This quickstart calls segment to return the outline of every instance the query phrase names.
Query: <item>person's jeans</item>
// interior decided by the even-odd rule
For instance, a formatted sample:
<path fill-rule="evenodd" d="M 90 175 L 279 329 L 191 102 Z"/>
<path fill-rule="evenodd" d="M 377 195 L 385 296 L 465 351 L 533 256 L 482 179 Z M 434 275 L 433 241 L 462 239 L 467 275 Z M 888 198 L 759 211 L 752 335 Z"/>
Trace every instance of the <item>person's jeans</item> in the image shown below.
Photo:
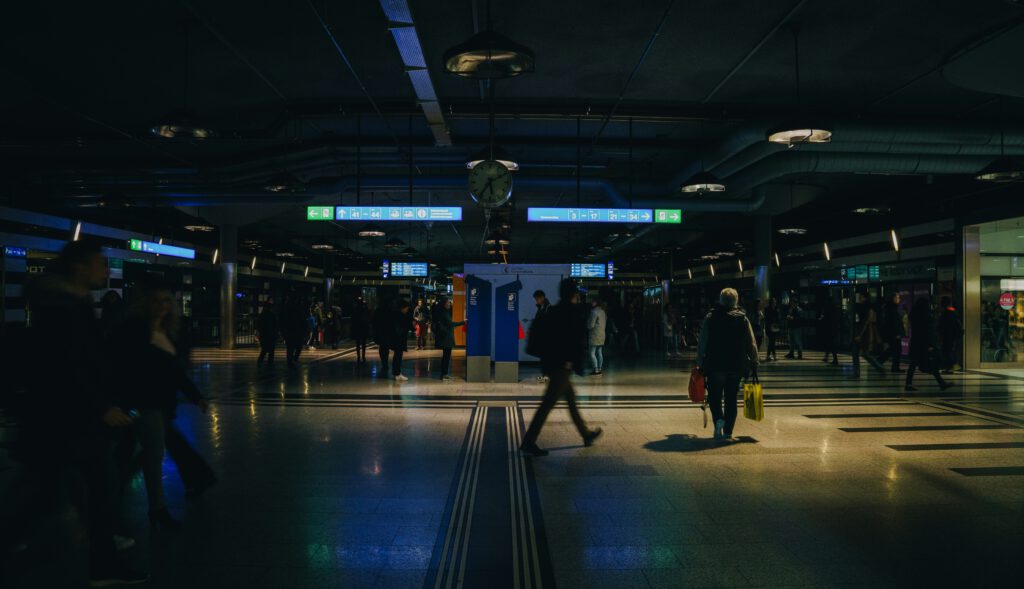
<path fill-rule="evenodd" d="M 148 409 L 139 411 L 139 416 L 135 421 L 134 426 L 137 438 L 142 450 L 142 468 L 147 495 L 149 511 L 163 510 L 166 506 L 162 481 L 162 467 L 166 444 L 166 421 L 162 411 L 153 409 Z"/>
<path fill-rule="evenodd" d="M 365 361 L 366 356 L 367 340 L 366 338 L 356 338 L 355 342 L 357 354 L 357 360 Z"/>
<path fill-rule="evenodd" d="M 540 432 L 550 412 L 559 399 L 564 396 L 573 422 L 581 436 L 585 438 L 590 432 L 578 408 L 576 400 L 576 394 L 571 382 L 572 370 L 562 367 L 547 370 L 550 378 L 541 403 L 537 410 L 523 439 L 523 445 L 528 446 L 536 444 Z"/>
<path fill-rule="evenodd" d="M 444 347 L 442 350 L 441 373 L 442 378 L 446 376 L 450 373 L 451 360 L 452 356 L 452 347 Z"/>
<path fill-rule="evenodd" d="M 396 349 L 394 352 L 392 364 L 392 376 L 397 376 L 401 374 L 401 368 L 404 351 L 400 349 Z"/>
<path fill-rule="evenodd" d="M 769 331 L 767 334 L 768 344 L 767 346 L 766 357 L 775 359 L 776 354 L 776 348 L 777 336 L 778 332 Z"/>
<path fill-rule="evenodd" d="M 677 341 L 673 335 L 664 336 L 665 350 L 666 355 L 678 355 L 678 350 Z"/>
<path fill-rule="evenodd" d="M 603 345 L 589 345 L 589 356 L 591 365 L 594 371 L 601 371 L 603 368 L 604 357 L 603 356 Z"/>
<path fill-rule="evenodd" d="M 389 357 L 390 349 L 387 344 L 378 344 L 378 350 L 381 366 L 381 374 L 386 373 L 389 365 Z"/>
<path fill-rule="evenodd" d="M 725 421 L 724 430 L 725 436 L 731 436 L 737 417 L 737 398 L 741 377 L 738 373 L 718 373 L 710 373 L 707 378 L 707 395 L 713 421 L 717 422 L 720 418 Z"/>
<path fill-rule="evenodd" d="M 802 357 L 803 352 L 802 329 L 800 328 L 791 328 L 789 332 L 790 356 L 794 355 L 798 357 Z"/>

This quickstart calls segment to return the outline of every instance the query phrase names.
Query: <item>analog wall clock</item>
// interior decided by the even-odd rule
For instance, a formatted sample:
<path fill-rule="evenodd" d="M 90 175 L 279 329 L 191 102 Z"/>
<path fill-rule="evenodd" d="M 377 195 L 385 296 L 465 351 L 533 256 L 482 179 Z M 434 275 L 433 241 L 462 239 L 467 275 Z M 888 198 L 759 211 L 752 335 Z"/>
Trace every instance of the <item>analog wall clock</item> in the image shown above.
<path fill-rule="evenodd" d="M 469 173 L 468 186 L 471 197 L 481 206 L 488 208 L 496 208 L 506 203 L 511 198 L 513 182 L 511 172 L 502 164 L 494 160 L 486 160 L 473 167 Z"/>

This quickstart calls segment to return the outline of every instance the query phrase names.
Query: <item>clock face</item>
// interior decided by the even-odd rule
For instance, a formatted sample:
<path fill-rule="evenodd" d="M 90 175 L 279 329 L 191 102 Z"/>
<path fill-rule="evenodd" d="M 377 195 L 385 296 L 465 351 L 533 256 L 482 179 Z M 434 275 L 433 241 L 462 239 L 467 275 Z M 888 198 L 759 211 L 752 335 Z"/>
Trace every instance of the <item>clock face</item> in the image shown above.
<path fill-rule="evenodd" d="M 493 160 L 486 160 L 476 165 L 469 173 L 468 186 L 471 197 L 480 205 L 489 208 L 497 207 L 507 202 L 511 196 L 513 182 L 511 172 L 502 164 Z"/>

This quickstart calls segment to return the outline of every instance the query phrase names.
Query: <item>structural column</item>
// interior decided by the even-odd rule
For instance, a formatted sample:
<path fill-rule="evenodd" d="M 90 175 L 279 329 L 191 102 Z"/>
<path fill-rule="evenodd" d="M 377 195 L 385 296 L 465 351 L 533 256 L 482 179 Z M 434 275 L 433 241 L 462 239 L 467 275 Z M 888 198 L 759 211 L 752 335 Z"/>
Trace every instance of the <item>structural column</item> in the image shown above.
<path fill-rule="evenodd" d="M 754 243 L 755 266 L 754 270 L 755 288 L 755 296 L 766 305 L 770 298 L 770 277 L 773 258 L 772 233 L 772 220 L 770 215 L 759 215 L 755 217 Z"/>
<path fill-rule="evenodd" d="M 965 369 L 977 369 L 982 367 L 981 346 L 981 331 L 982 309 L 980 276 L 981 272 L 980 235 L 980 226 L 975 225 L 959 227 L 960 238 L 958 245 L 956 275 L 958 291 L 961 298 L 962 318 L 964 329 L 964 335 L 962 339 L 962 351 Z"/>
<path fill-rule="evenodd" d="M 235 306 L 237 286 L 237 225 L 221 225 L 220 232 L 219 254 L 221 277 L 220 300 L 220 330 L 220 350 L 231 350 L 235 349 L 236 335 Z"/>
<path fill-rule="evenodd" d="M 331 253 L 324 256 L 323 270 L 324 290 L 324 299 L 325 311 L 331 308 L 332 304 L 333 291 L 335 279 L 334 277 L 335 271 L 334 257 Z"/>

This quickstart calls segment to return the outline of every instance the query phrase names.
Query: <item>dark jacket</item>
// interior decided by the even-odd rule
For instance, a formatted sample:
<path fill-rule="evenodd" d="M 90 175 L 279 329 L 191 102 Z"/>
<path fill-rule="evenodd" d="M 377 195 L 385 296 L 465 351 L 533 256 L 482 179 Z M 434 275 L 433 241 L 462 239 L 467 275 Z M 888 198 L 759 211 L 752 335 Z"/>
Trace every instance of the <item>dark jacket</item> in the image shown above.
<path fill-rule="evenodd" d="M 545 355 L 540 359 L 546 371 L 564 368 L 566 363 L 571 363 L 575 369 L 582 369 L 588 340 L 587 319 L 588 310 L 582 305 L 565 302 L 559 302 L 559 304 L 549 307 L 544 316 L 545 325 L 544 330 L 545 336 L 551 340 L 544 345 Z"/>
<path fill-rule="evenodd" d="M 839 314 L 835 305 L 831 301 L 827 301 L 822 309 L 819 326 L 819 335 L 825 341 L 833 341 L 839 332 Z"/>
<path fill-rule="evenodd" d="M 737 308 L 728 309 L 716 304 L 714 309 L 706 316 L 702 324 L 698 348 L 697 363 L 705 374 L 720 373 L 745 374 L 758 363 L 758 353 L 756 340 L 751 326 L 743 311 Z"/>
<path fill-rule="evenodd" d="M 433 314 L 433 327 L 435 339 L 435 346 L 439 348 L 451 348 L 455 346 L 454 329 L 465 324 L 465 321 L 453 322 L 451 311 L 442 307 L 438 307 Z"/>
<path fill-rule="evenodd" d="M 769 305 L 765 308 L 764 315 L 764 326 L 766 331 L 770 333 L 778 333 L 781 329 L 781 323 L 779 309 L 776 305 L 775 307 Z"/>
<path fill-rule="evenodd" d="M 409 335 L 413 328 L 413 320 L 412 313 L 402 313 L 399 309 L 392 312 L 390 319 L 390 329 L 388 341 L 389 347 L 395 351 L 406 351 Z"/>
<path fill-rule="evenodd" d="M 284 315 L 281 319 L 282 323 L 280 330 L 286 341 L 295 342 L 303 342 L 308 337 L 310 330 L 308 323 L 309 312 L 304 305 L 297 301 L 293 301 L 288 303 L 285 308 Z"/>
<path fill-rule="evenodd" d="M 118 331 L 117 339 L 120 349 L 115 349 L 118 362 L 116 384 L 117 394 L 125 409 L 161 410 L 169 417 L 173 417 L 176 411 L 178 392 L 183 393 L 192 403 L 197 403 L 202 399 L 202 395 L 187 373 L 186 360 L 180 341 L 172 341 L 177 353 L 173 355 L 151 343 L 151 330 L 143 321 L 129 320 Z"/>
<path fill-rule="evenodd" d="M 962 325 L 957 315 L 956 309 L 952 307 L 942 308 L 938 323 L 938 336 L 944 341 L 954 341 L 960 338 L 963 333 Z"/>
<path fill-rule="evenodd" d="M 259 333 L 261 347 L 265 348 L 269 348 L 273 347 L 277 340 L 279 331 L 277 314 L 272 310 L 265 307 L 258 317 L 256 323 L 256 327 Z"/>
<path fill-rule="evenodd" d="M 884 307 L 881 327 L 882 337 L 887 340 L 891 340 L 905 335 L 902 318 L 900 312 L 899 306 L 891 301 L 886 303 Z"/>
<path fill-rule="evenodd" d="M 353 311 L 351 319 L 351 334 L 353 339 L 365 339 L 369 337 L 371 329 L 371 318 L 368 308 L 364 305 L 358 305 Z"/>
<path fill-rule="evenodd" d="M 384 305 L 380 305 L 375 310 L 372 317 L 373 341 L 379 345 L 390 346 L 392 327 L 392 314 L 396 311 Z"/>
<path fill-rule="evenodd" d="M 934 348 L 936 343 L 936 332 L 930 309 L 914 309 L 910 316 L 911 336 L 909 350 L 911 358 L 920 365 L 926 365 L 929 359 L 929 348 Z"/>

